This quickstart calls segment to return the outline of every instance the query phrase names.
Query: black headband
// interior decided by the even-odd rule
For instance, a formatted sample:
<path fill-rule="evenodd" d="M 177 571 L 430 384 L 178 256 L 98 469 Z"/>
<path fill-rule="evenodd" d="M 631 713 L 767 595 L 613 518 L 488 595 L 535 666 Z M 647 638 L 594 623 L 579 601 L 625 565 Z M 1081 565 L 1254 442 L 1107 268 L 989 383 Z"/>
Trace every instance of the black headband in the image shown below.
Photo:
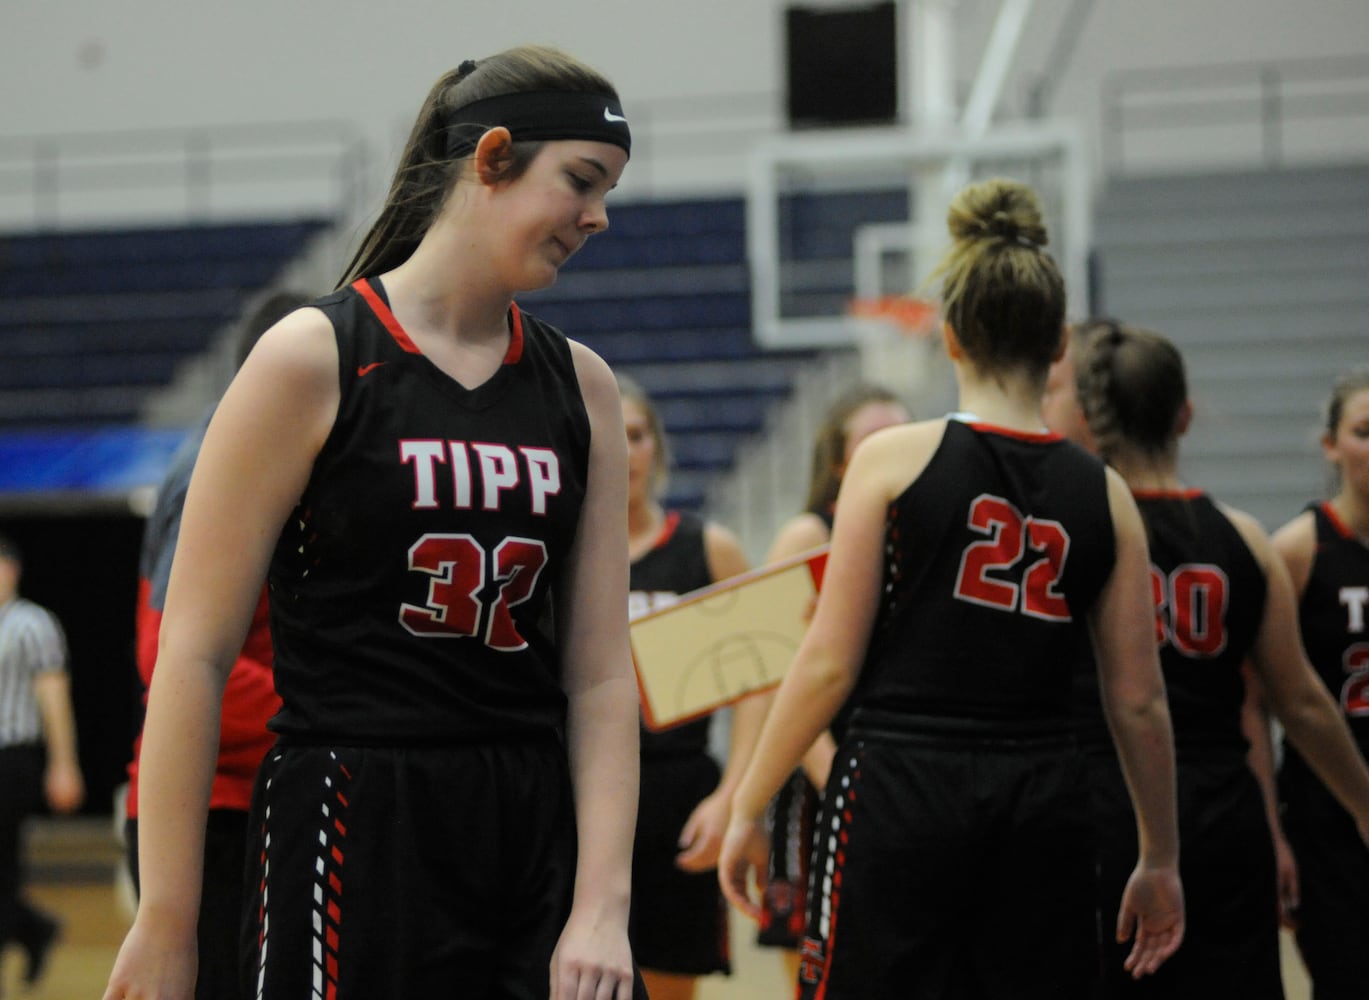
<path fill-rule="evenodd" d="M 447 132 L 446 152 L 449 158 L 459 158 L 471 154 L 483 130 L 497 126 L 507 127 L 513 140 L 557 140 L 576 139 L 607 142 L 618 146 L 630 154 L 631 139 L 627 121 L 617 100 L 598 94 L 582 92 L 551 91 L 506 94 L 473 102 L 448 113 L 445 125 Z"/>

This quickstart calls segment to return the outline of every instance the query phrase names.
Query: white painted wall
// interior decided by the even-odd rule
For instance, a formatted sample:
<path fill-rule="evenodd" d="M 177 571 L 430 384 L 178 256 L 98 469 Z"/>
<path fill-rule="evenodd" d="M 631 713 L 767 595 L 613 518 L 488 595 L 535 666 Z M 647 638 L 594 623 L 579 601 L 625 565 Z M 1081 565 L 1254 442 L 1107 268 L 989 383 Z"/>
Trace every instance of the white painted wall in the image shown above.
<path fill-rule="evenodd" d="M 382 176 L 432 79 L 451 65 L 528 40 L 558 45 L 598 66 L 615 80 L 631 113 L 656 120 L 672 111 L 660 103 L 691 98 L 694 117 L 729 119 L 747 128 L 775 126 L 783 71 L 783 0 L 593 0 L 489 0 L 485 2 L 294 0 L 8 0 L 0 48 L 0 163 L 0 183 L 15 193 L 30 146 L 15 137 L 338 118 L 353 124 L 372 151 L 372 174 Z M 1097 126 L 1099 82 L 1113 70 L 1369 53 L 1369 3 L 1360 0 L 1096 0 L 1051 109 Z M 671 143 L 628 174 L 623 193 L 718 187 L 740 190 L 740 153 L 750 132 L 722 132 Z M 1010 114 L 1022 110 L 1026 88 L 1042 71 L 1062 20 L 1077 6 L 1072 0 L 1038 0 L 1002 107 Z M 921 0 L 955 7 L 959 88 L 967 90 L 999 0 Z M 1162 162 L 1176 162 L 1249 137 L 1184 133 L 1157 144 Z M 771 95 L 756 104 L 735 95 Z"/>

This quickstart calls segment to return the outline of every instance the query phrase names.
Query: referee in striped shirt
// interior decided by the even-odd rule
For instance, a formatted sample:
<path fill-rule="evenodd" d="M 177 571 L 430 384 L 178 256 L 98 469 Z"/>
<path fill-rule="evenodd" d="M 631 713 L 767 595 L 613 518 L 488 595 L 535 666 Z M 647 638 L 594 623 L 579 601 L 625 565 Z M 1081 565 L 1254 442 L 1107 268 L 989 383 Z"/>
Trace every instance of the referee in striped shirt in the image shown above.
<path fill-rule="evenodd" d="M 65 638 L 57 619 L 48 610 L 18 595 L 22 565 L 19 551 L 11 539 L 0 534 L 0 946 L 14 940 L 28 953 L 23 981 L 32 985 L 40 976 L 59 929 L 58 921 L 29 904 L 21 894 L 21 827 L 25 817 L 41 809 L 44 798 L 52 810 L 65 813 L 79 808 L 85 794 L 77 757 L 74 716 L 70 699 Z"/>

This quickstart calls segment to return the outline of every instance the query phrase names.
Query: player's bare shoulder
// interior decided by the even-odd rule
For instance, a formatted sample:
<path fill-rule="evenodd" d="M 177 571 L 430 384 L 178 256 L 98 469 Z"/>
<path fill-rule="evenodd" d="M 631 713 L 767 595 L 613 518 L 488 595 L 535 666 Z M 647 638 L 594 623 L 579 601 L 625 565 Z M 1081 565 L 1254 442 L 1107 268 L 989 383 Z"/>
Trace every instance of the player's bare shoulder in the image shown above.
<path fill-rule="evenodd" d="M 921 475 L 936 452 L 946 432 L 947 419 L 939 418 L 890 426 L 876 431 L 860 442 L 851 458 L 848 477 L 881 482 L 886 496 L 891 497 L 900 493 Z"/>
<path fill-rule="evenodd" d="M 1299 594 L 1304 589 L 1316 556 L 1316 519 L 1313 511 L 1305 510 L 1275 531 L 1272 536 L 1273 546 L 1285 563 Z"/>
<path fill-rule="evenodd" d="M 810 512 L 803 512 L 787 520 L 777 532 L 766 557 L 766 562 L 775 562 L 824 545 L 830 541 L 830 531 L 827 524 L 815 514 Z"/>
<path fill-rule="evenodd" d="M 1247 546 L 1266 570 L 1271 559 L 1277 558 L 1269 536 L 1262 524 L 1253 515 L 1218 501 L 1217 506 L 1240 534 Z"/>
<path fill-rule="evenodd" d="M 322 310 L 311 306 L 306 306 L 289 313 L 264 332 L 244 363 L 243 368 L 247 369 L 249 365 L 268 366 L 285 374 L 301 377 L 325 375 L 336 378 L 338 358 L 337 347 L 332 322 Z"/>
<path fill-rule="evenodd" d="M 608 364 L 596 353 L 584 344 L 567 338 L 576 375 L 585 404 L 592 414 L 599 408 L 609 408 L 620 413 L 620 399 L 616 380 Z"/>

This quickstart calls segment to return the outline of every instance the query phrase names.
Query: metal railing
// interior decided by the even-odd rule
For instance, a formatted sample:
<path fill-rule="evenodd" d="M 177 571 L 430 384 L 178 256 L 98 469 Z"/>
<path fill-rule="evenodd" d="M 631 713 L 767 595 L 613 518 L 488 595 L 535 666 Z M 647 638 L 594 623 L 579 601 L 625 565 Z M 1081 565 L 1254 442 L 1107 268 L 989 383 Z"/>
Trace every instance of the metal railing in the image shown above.
<path fill-rule="evenodd" d="M 1306 146 L 1312 138 L 1290 139 L 1293 124 L 1321 123 L 1327 129 L 1320 142 L 1332 146 L 1315 152 L 1334 153 L 1337 142 L 1362 157 L 1369 148 L 1369 55 L 1246 62 L 1200 66 L 1121 70 L 1106 74 L 1100 87 L 1102 160 L 1109 172 L 1124 173 L 1138 141 L 1150 146 L 1159 132 L 1178 132 L 1196 140 L 1193 130 L 1223 128 L 1223 145 L 1235 156 L 1269 167 L 1284 166 L 1297 145 Z"/>
<path fill-rule="evenodd" d="M 395 155 L 411 122 L 397 123 L 390 139 L 366 134 L 358 123 L 340 120 L 209 125 L 99 132 L 0 136 L 0 230 L 49 230 L 96 224 L 189 223 L 255 215 L 272 217 L 310 215 L 352 221 L 383 196 L 386 178 L 371 176 L 387 157 Z M 706 97 L 664 98 L 633 104 L 634 163 L 624 188 L 626 198 L 649 198 L 683 188 L 739 190 L 744 180 L 744 149 L 755 137 L 779 134 L 786 130 L 777 92 L 750 92 Z"/>
<path fill-rule="evenodd" d="M 57 229 L 94 221 L 145 222 L 155 219 L 179 223 L 207 221 L 255 213 L 346 217 L 354 211 L 366 181 L 367 147 L 354 125 L 341 121 L 310 121 L 0 137 L 0 226 L 12 229 Z"/>
<path fill-rule="evenodd" d="M 375 179 L 367 174 L 378 158 L 358 124 L 341 119 L 0 137 L 0 229 L 55 229 L 97 220 L 120 223 L 165 220 L 180 223 L 256 214 L 309 213 L 350 219 L 374 199 Z M 1103 163 L 1109 172 L 1125 172 L 1134 160 L 1156 149 L 1156 136 L 1208 140 L 1196 130 L 1222 128 L 1221 144 L 1233 158 L 1277 167 L 1308 142 L 1307 130 L 1317 124 L 1353 148 L 1360 158 L 1369 153 L 1369 59 L 1369 55 L 1114 71 L 1103 78 L 1099 93 Z M 756 142 L 788 134 L 778 92 L 751 93 L 648 100 L 632 106 L 635 140 L 633 168 L 624 187 L 625 198 L 653 197 L 685 187 L 738 189 L 746 180 L 746 150 Z"/>

